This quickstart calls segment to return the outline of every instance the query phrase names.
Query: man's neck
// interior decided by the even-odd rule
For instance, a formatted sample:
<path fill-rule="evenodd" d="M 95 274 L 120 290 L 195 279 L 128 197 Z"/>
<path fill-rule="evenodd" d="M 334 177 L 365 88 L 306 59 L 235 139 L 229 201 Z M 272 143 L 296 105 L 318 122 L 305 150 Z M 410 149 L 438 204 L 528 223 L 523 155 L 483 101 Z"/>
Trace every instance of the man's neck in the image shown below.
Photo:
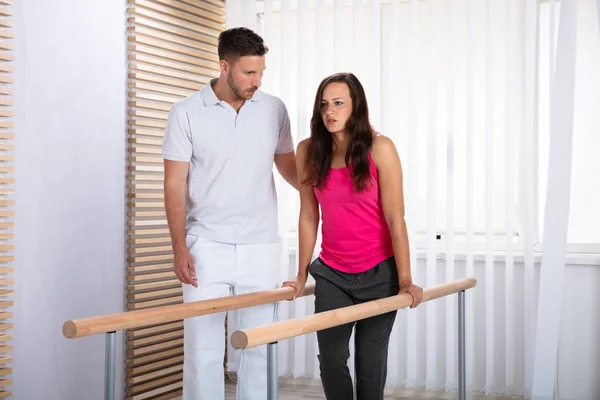
<path fill-rule="evenodd" d="M 216 97 L 221 101 L 225 101 L 234 108 L 236 112 L 240 109 L 244 102 L 244 100 L 238 98 L 233 92 L 227 83 L 224 77 L 219 77 L 212 85 L 213 92 L 214 92 Z"/>

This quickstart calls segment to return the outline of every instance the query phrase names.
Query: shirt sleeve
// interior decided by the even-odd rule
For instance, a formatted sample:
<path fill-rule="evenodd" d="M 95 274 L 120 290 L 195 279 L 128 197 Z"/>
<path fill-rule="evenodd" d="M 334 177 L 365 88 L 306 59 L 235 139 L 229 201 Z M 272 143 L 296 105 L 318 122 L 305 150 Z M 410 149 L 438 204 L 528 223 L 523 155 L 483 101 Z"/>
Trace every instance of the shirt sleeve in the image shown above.
<path fill-rule="evenodd" d="M 190 125 L 186 112 L 176 105 L 171 108 L 168 117 L 163 142 L 163 158 L 167 160 L 186 162 L 191 162 L 193 145 Z"/>
<path fill-rule="evenodd" d="M 289 153 L 294 151 L 293 138 L 292 140 L 290 120 L 287 109 L 282 102 L 282 115 L 279 130 L 279 135 L 278 142 L 276 150 L 276 154 L 282 154 Z"/>

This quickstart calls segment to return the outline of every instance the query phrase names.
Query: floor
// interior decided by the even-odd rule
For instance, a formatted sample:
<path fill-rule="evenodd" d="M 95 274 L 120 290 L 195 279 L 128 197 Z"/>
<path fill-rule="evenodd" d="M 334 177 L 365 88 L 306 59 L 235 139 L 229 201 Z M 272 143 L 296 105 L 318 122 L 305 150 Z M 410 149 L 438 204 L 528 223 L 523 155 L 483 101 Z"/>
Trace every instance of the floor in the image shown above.
<path fill-rule="evenodd" d="M 279 400 L 326 400 L 319 380 L 303 378 L 292 379 L 291 378 L 280 378 L 279 383 Z M 387 387 L 385 400 L 449 400 L 458 398 L 458 392 L 443 392 L 445 391 L 427 392 L 422 389 L 408 389 L 392 387 Z M 227 379 L 225 400 L 235 400 L 235 383 Z M 499 397 L 467 394 L 467 400 L 474 400 L 506 400 L 505 396 Z"/>

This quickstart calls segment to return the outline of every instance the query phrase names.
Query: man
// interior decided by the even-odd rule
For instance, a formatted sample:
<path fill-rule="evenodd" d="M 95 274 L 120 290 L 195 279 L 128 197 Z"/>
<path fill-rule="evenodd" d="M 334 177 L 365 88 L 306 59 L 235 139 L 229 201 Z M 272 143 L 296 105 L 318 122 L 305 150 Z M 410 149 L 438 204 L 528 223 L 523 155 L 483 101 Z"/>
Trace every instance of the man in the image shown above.
<path fill-rule="evenodd" d="M 220 77 L 209 82 L 204 89 L 176 103 L 170 111 L 163 144 L 165 204 L 175 261 L 175 273 L 183 285 L 184 303 L 272 289 L 280 286 L 279 276 L 280 256 L 282 246 L 277 227 L 277 202 L 272 170 L 273 162 L 284 179 L 297 188 L 295 157 L 287 109 L 281 100 L 259 91 L 268 49 L 259 35 L 246 28 L 234 28 L 221 33 L 219 40 Z M 224 313 L 188 319 L 184 323 L 184 357 L 183 400 L 218 400 L 224 398 Z M 266 349 L 259 348 L 243 351 L 238 370 L 237 400 L 263 400 L 267 397 L 266 364 Z M 240 329 L 271 323 L 275 312 L 273 304 L 240 310 Z"/>

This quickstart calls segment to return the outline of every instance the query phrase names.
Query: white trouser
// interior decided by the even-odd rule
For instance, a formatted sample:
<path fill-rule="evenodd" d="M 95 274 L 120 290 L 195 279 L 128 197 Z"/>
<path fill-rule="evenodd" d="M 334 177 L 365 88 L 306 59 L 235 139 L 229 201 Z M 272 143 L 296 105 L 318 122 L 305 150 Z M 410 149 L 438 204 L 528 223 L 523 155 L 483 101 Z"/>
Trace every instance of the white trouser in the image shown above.
<path fill-rule="evenodd" d="M 188 234 L 186 243 L 194 259 L 198 288 L 185 284 L 183 286 L 184 302 L 188 302 L 273 289 L 281 285 L 279 269 L 282 246 L 281 242 L 260 244 L 241 245 L 218 243 Z M 224 400 L 224 370 L 225 332 L 224 325 L 225 313 L 218 313 L 184 320 L 184 349 L 183 400 Z M 238 371 L 237 400 L 265 400 L 267 396 L 266 357 L 266 346 L 259 347 L 242 351 Z M 273 303 L 239 310 L 239 330 L 270 323 L 274 320 L 275 309 Z"/>

